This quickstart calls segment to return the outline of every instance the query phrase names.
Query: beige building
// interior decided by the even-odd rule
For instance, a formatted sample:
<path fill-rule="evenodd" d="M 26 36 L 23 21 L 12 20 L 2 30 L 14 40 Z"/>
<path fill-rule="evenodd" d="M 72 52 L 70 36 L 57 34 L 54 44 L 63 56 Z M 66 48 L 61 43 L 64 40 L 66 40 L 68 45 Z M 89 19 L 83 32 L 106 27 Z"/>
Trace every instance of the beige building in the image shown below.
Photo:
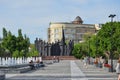
<path fill-rule="evenodd" d="M 82 19 L 78 16 L 77 16 L 74 21 L 70 22 L 71 23 L 65 22 L 56 22 L 50 23 L 48 30 L 48 42 L 51 43 L 59 40 L 59 42 L 62 38 L 62 28 L 63 26 L 65 36 L 65 40 L 67 41 L 72 40 L 74 40 L 75 43 L 77 43 L 83 40 L 83 36 L 84 34 L 89 32 L 94 33 L 96 32 L 96 26 L 98 28 L 99 27 L 97 24 L 97 26 L 94 24 L 83 24 L 83 23 Z"/>

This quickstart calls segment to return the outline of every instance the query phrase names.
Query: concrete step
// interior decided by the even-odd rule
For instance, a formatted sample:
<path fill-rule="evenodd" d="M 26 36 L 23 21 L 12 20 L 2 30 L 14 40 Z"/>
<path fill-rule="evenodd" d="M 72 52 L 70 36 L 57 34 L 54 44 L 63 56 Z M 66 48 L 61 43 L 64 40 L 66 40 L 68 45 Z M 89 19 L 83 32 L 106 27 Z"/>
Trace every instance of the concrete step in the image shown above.
<path fill-rule="evenodd" d="M 74 56 L 56 56 L 56 58 L 59 57 L 60 60 L 77 60 Z M 46 56 L 42 59 L 45 60 L 53 60 L 54 58 L 54 56 Z"/>

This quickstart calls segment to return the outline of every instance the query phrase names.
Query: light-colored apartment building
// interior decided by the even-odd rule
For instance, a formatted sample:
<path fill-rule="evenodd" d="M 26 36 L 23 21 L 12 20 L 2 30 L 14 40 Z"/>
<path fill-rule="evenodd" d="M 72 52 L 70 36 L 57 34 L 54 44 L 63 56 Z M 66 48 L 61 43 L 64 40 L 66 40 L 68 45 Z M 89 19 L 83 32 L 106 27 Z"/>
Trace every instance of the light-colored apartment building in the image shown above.
<path fill-rule="evenodd" d="M 75 43 L 77 43 L 83 40 L 83 35 L 86 33 L 90 32 L 91 33 L 95 33 L 97 28 L 99 28 L 99 25 L 93 24 L 83 24 L 83 23 L 82 19 L 78 16 L 77 16 L 74 21 L 70 22 L 51 22 L 48 29 L 48 42 L 51 43 L 59 40 L 59 42 L 62 38 L 62 27 L 64 30 L 65 39 L 66 41 L 73 40 L 74 40 Z"/>

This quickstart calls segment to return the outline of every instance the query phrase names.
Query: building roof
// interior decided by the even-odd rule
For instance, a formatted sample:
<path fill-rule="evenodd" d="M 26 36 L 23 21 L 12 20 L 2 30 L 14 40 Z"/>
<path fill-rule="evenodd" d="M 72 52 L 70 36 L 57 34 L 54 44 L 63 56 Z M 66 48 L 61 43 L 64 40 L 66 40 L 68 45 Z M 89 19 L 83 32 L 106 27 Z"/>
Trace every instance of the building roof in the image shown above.
<path fill-rule="evenodd" d="M 83 22 L 81 18 L 82 17 L 77 16 L 74 20 L 75 21 L 67 22 L 50 22 L 50 24 L 82 24 Z"/>
<path fill-rule="evenodd" d="M 75 24 L 82 24 L 83 22 L 81 18 L 82 17 L 77 16 L 73 22 Z"/>
<path fill-rule="evenodd" d="M 77 16 L 74 21 L 82 21 L 81 17 Z"/>

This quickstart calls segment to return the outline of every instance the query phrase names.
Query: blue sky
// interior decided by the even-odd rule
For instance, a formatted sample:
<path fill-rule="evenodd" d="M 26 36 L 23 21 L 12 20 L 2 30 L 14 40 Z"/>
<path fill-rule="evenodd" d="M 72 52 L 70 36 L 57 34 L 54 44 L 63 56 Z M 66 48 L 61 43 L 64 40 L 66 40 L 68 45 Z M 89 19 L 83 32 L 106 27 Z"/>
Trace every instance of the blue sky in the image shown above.
<path fill-rule="evenodd" d="M 107 17 L 111 14 L 116 14 L 117 16 L 113 19 L 120 22 L 120 0 L 0 0 L 0 37 L 2 37 L 2 28 L 5 27 L 6 29 L 11 31 L 11 32 L 17 36 L 18 29 L 22 29 L 22 33 L 27 35 L 30 39 L 31 43 L 34 43 L 34 41 L 36 37 L 40 38 L 44 40 L 47 40 L 47 28 L 49 27 L 49 23 L 52 22 L 70 22 L 74 20 L 76 16 L 80 16 L 83 20 L 85 24 L 89 24 L 104 23 L 110 21 L 110 18 Z"/>

